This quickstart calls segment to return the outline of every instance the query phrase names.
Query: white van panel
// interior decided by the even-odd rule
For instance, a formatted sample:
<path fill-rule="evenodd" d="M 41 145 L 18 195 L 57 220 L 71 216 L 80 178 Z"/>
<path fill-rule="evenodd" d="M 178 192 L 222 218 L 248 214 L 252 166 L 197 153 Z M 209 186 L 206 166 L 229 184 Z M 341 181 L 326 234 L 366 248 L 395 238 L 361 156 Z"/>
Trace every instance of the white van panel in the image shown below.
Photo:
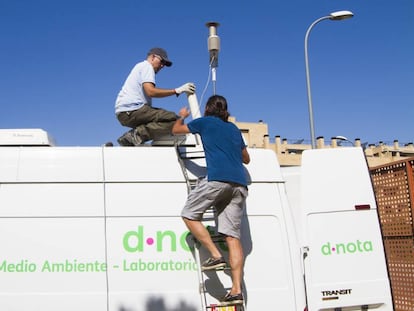
<path fill-rule="evenodd" d="M 107 219 L 108 253 L 108 262 L 109 270 L 108 277 L 110 289 L 110 310 L 119 310 L 119 306 L 123 305 L 127 310 L 147 310 L 145 306 L 157 301 L 170 308 L 177 307 L 181 301 L 194 308 L 199 307 L 200 299 L 198 287 L 197 271 L 192 253 L 186 244 L 187 230 L 181 218 L 182 217 L 119 217 Z"/>
<path fill-rule="evenodd" d="M 365 308 L 387 311 L 393 310 L 391 294 L 376 206 L 375 198 L 365 157 L 360 147 L 319 150 L 310 150 L 303 153 L 302 164 L 301 205 L 304 212 L 304 246 L 308 249 L 306 253 L 305 264 L 306 285 L 309 311 L 324 310 L 333 310 L 338 307 L 347 310 L 355 310 Z"/>
<path fill-rule="evenodd" d="M 101 148 L 85 147 L 33 147 L 27 148 L 20 147 L 13 150 L 19 150 L 18 161 L 18 165 L 16 168 L 16 178 L 6 180 L 7 176 L 0 176 L 2 182 L 12 182 L 16 181 L 29 182 L 95 182 L 103 180 L 102 152 Z M 2 148 L 0 153 L 2 153 L 8 148 Z"/>
<path fill-rule="evenodd" d="M 177 181 L 181 182 L 185 180 L 178 162 L 175 148 L 167 147 L 144 147 L 116 148 L 104 148 L 105 160 L 105 180 L 109 182 L 119 182 L 142 181 L 148 182 L 157 181 L 162 181 L 166 182 Z M 277 158 L 274 152 L 267 150 L 249 149 L 249 153 L 255 157 L 255 161 L 251 161 L 247 167 L 250 180 L 266 182 L 282 182 L 283 178 L 279 167 Z M 193 159 L 194 167 L 201 164 L 205 166 L 205 160 Z M 199 150 L 199 148 L 186 147 L 188 157 L 192 156 L 192 149 Z M 274 163 L 274 166 L 264 166 L 263 163 Z M 143 153 L 145 153 L 145 157 L 142 157 Z"/>
<path fill-rule="evenodd" d="M 30 183 L 26 184 L 12 183 L 0 184 L 0 217 L 46 217 L 69 216 L 79 217 L 86 216 L 104 216 L 104 211 L 103 207 L 104 199 L 104 186 L 100 183 Z"/>
<path fill-rule="evenodd" d="M 155 305 L 173 309 L 183 305 L 198 311 L 200 307 L 200 295 L 198 291 L 198 280 L 193 254 L 186 243 L 193 245 L 192 240 L 187 237 L 188 232 L 179 214 L 183 206 L 171 204 L 170 208 L 176 216 L 159 216 L 158 205 L 151 209 L 156 216 L 123 217 L 119 216 L 107 218 L 108 255 L 110 299 L 110 310 L 121 305 L 129 311 L 145 311 L 144 306 Z M 247 212 L 252 214 L 242 220 L 242 242 L 246 258 L 244 283 L 248 305 L 257 308 L 266 308 L 269 304 L 265 297 L 277 297 L 272 305 L 277 309 L 296 310 L 295 295 L 291 294 L 294 283 L 291 269 L 286 269 L 291 263 L 290 246 L 287 241 L 281 202 L 276 193 L 274 184 L 265 183 L 251 185 Z M 223 296 L 231 285 L 230 272 L 205 272 L 207 280 L 208 303 L 217 303 L 217 299 Z M 223 255 L 228 259 L 228 253 L 225 245 L 218 243 Z M 208 256 L 203 248 L 201 254 L 203 261 Z M 263 194 L 267 194 L 267 201 L 262 200 Z M 273 195 L 269 195 L 269 189 L 273 189 Z M 144 287 L 141 281 L 145 282 Z"/>
<path fill-rule="evenodd" d="M 181 210 L 185 203 L 187 198 L 187 188 L 185 182 L 179 183 L 133 183 L 107 183 L 105 187 L 106 191 L 106 214 L 109 216 L 129 216 L 133 217 L 142 216 L 175 216 L 180 215 Z"/>
<path fill-rule="evenodd" d="M 301 225 L 301 221 L 303 217 L 303 213 L 300 198 L 301 190 L 300 192 L 301 178 L 301 166 L 292 166 L 288 167 L 280 167 L 285 181 L 283 190 L 285 191 L 289 206 L 288 211 L 294 221 L 292 225 L 295 230 L 295 238 L 299 239 L 303 237 L 303 226 Z M 302 243 L 299 244 L 302 245 Z"/>
<path fill-rule="evenodd" d="M 247 308 L 254 310 L 262 310 L 269 309 L 269 297 L 273 297 L 271 305 L 274 310 L 300 310 L 296 300 L 294 288 L 292 270 L 283 268 L 291 264 L 290 251 L 284 240 L 285 235 L 282 220 L 277 217 L 259 216 L 249 216 L 248 220 L 248 224 L 252 241 L 250 245 L 246 245 L 249 241 L 244 241 L 243 246 L 245 253 L 245 268 L 244 285 L 247 291 L 245 297 L 247 304 Z"/>
<path fill-rule="evenodd" d="M 288 239 L 295 229 L 286 227 L 288 222 L 286 218 L 287 207 L 279 195 L 280 189 L 276 183 L 254 183 L 249 186 L 249 194 L 246 204 L 246 211 L 248 215 L 243 225 L 244 234 L 243 247 L 246 259 L 245 266 L 245 284 L 247 291 L 248 308 L 266 309 L 270 306 L 266 297 L 273 297 L 272 306 L 276 310 L 302 310 L 305 304 L 304 297 L 303 277 L 299 269 L 294 271 L 285 267 L 293 265 L 298 268 L 299 262 L 299 247 L 294 239 Z M 295 284 L 301 284 L 297 288 Z"/>
<path fill-rule="evenodd" d="M 183 174 L 179 165 L 175 149 L 170 147 L 146 147 L 122 147 L 104 148 L 105 162 L 105 180 L 108 182 L 149 182 L 160 181 L 167 182 L 178 181 L 182 182 L 185 181 Z"/>
<path fill-rule="evenodd" d="M 248 151 L 252 159 L 254 158 L 254 161 L 252 161 L 246 166 L 250 180 L 257 182 L 283 182 L 283 177 L 280 168 L 278 160 L 274 151 L 269 150 L 259 149 L 253 149 L 249 148 Z M 269 165 L 270 162 L 273 165 Z"/>
<path fill-rule="evenodd" d="M 0 151 L 0 182 L 7 181 L 14 181 L 17 179 L 17 175 L 19 162 L 19 148 L 1 148 Z"/>
<path fill-rule="evenodd" d="M 375 304 L 382 303 L 384 309 L 379 310 L 393 310 L 389 295 L 390 290 L 387 271 L 384 269 L 385 261 L 382 242 L 378 237 L 379 229 L 377 219 L 376 210 L 366 210 L 368 211 L 331 213 L 308 216 L 307 233 L 309 238 L 308 242 L 311 247 L 309 253 L 309 264 L 307 272 L 307 276 L 313 284 L 307 288 L 310 305 L 314 304 L 318 306 L 315 310 L 332 306 L 336 306 L 338 302 L 343 306 Z M 348 290 L 345 294 L 338 295 L 325 293 L 334 290 Z M 340 297 L 334 302 L 330 303 L 328 299 L 332 297 Z M 357 212 L 359 217 L 354 217 Z M 348 228 L 355 228 L 353 231 Z"/>
<path fill-rule="evenodd" d="M 17 284 L 22 280 L 28 284 L 26 288 L 9 287 L 0 300 L 0 310 L 16 307 L 20 310 L 82 310 L 143 311 L 152 308 L 186 309 L 199 310 L 200 304 L 199 283 L 193 253 L 189 248 L 194 242 L 187 237 L 188 231 L 179 215 L 187 197 L 187 186 L 174 148 L 139 147 L 135 148 L 48 148 L 12 149 L 10 157 L 18 157 L 19 161 L 12 169 L 19 177 L 0 184 L 0 234 L 4 237 L 0 241 L 4 262 L 17 262 L 20 257 L 39 266 L 46 261 L 61 262 L 67 258 L 78 262 L 107 261 L 108 271 L 104 273 L 65 273 L 27 272 L 17 275 L 1 271 Z M 247 206 L 248 217 L 243 219 L 243 246 L 246 253 L 245 280 L 247 304 L 261 309 L 269 305 L 265 297 L 277 297 L 276 307 L 295 310 L 299 298 L 291 294 L 298 281 L 291 268 L 293 246 L 288 243 L 285 214 L 286 202 L 280 198 L 280 189 L 275 180 L 281 179 L 279 168 L 266 165 L 262 161 L 276 160 L 274 153 L 252 150 L 251 155 L 260 159 L 253 170 Z M 217 303 L 231 285 L 229 272 L 208 272 L 208 303 Z M 26 237 L 31 239 L 30 248 L 16 249 L 11 245 L 22 244 Z M 197 158 L 193 164 L 203 172 L 202 162 Z M 218 244 L 227 259 L 228 253 L 225 245 Z M 201 255 L 203 260 L 208 256 L 202 248 Z M 5 236 L 18 238 L 11 243 Z M 16 304 L 16 295 L 24 298 Z M 29 285 L 42 281 L 42 286 Z"/>
<path fill-rule="evenodd" d="M 309 215 L 307 224 L 309 241 L 311 245 L 320 245 L 320 249 L 312 249 L 312 259 L 314 262 L 310 272 L 319 271 L 333 271 L 336 273 L 312 273 L 314 282 L 317 283 L 324 283 L 335 282 L 335 280 L 341 280 L 343 284 L 360 278 L 369 280 L 386 278 L 386 271 L 377 268 L 375 264 L 382 256 L 383 246 L 377 235 L 379 228 L 376 220 L 376 210 L 358 211 L 358 217 L 355 217 L 355 212 L 350 212 L 332 213 L 317 215 Z M 337 269 L 342 266 L 351 266 L 355 268 L 351 271 L 347 269 Z M 356 228 L 350 231 L 349 228 Z M 333 256 L 336 260 L 331 260 Z M 364 267 L 364 269 L 359 269 L 359 267 Z"/>
<path fill-rule="evenodd" d="M 12 295 L 12 296 L 0 294 L 0 305 L 4 311 L 18 311 L 27 310 L 40 311 L 47 310 L 70 311 L 76 310 L 97 311 L 107 310 L 105 305 L 107 305 L 105 296 L 101 293 L 87 292 L 81 292 L 74 294 L 68 292 L 64 292 L 59 294 L 45 293 L 25 293 L 19 292 L 19 295 Z M 113 310 L 119 311 L 121 309 L 118 308 Z"/>
<path fill-rule="evenodd" d="M 66 311 L 81 310 L 83 306 L 87 306 L 87 310 L 101 311 L 106 309 L 106 287 L 105 272 L 103 268 L 105 261 L 104 223 L 102 219 L 86 218 L 0 218 L 0 245 L 1 253 L 0 268 L 2 281 L 0 283 L 0 309 L 9 311 L 14 310 L 55 310 Z M 88 265 L 94 267 L 93 271 L 80 272 L 82 265 Z"/>
<path fill-rule="evenodd" d="M 375 196 L 373 192 L 368 168 L 362 148 L 358 147 L 309 150 L 304 151 L 302 161 L 302 183 L 308 187 L 302 187 L 303 194 L 302 197 L 306 197 L 306 201 L 302 201 L 305 213 L 328 212 L 347 210 L 355 210 L 355 205 L 362 204 L 370 204 L 372 208 L 376 209 L 375 200 Z"/>

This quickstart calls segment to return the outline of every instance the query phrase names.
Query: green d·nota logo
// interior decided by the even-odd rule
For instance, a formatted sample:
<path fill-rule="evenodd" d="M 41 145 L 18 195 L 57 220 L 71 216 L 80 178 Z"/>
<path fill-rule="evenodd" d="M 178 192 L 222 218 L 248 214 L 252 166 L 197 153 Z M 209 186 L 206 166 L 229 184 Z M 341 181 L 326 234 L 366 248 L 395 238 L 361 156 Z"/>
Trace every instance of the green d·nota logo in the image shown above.
<path fill-rule="evenodd" d="M 321 249 L 321 253 L 326 256 L 335 254 L 340 255 L 357 253 L 368 252 L 372 252 L 373 248 L 372 241 L 363 241 L 357 240 L 356 242 L 340 243 L 332 243 L 328 242 L 322 245 Z"/>
<path fill-rule="evenodd" d="M 191 247 L 187 244 L 187 238 L 190 232 L 186 231 L 182 234 L 178 234 L 171 230 L 161 231 L 156 231 L 154 236 L 149 236 L 145 235 L 144 227 L 139 225 L 136 231 L 129 231 L 124 234 L 123 241 L 123 245 L 124 249 L 128 252 L 143 252 L 146 248 L 150 247 L 155 248 L 157 252 L 162 252 L 167 250 L 172 252 L 176 252 L 178 246 L 185 251 L 191 251 Z"/>

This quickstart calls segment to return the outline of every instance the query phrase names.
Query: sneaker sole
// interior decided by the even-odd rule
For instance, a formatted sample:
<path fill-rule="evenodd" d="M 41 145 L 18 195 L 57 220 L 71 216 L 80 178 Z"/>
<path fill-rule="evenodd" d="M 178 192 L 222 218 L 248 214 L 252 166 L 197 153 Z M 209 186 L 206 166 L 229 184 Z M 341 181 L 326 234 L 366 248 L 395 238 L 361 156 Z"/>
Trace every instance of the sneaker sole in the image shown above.
<path fill-rule="evenodd" d="M 201 271 L 204 271 L 215 270 L 223 268 L 226 266 L 226 263 L 219 263 L 221 264 L 212 265 L 214 266 L 203 267 L 202 266 Z"/>
<path fill-rule="evenodd" d="M 117 139 L 118 144 L 121 146 L 133 146 L 133 143 L 126 138 L 125 135 L 122 136 Z"/>
<path fill-rule="evenodd" d="M 134 146 L 133 144 L 125 140 L 117 140 L 118 144 L 121 146 L 127 147 L 128 146 Z"/>

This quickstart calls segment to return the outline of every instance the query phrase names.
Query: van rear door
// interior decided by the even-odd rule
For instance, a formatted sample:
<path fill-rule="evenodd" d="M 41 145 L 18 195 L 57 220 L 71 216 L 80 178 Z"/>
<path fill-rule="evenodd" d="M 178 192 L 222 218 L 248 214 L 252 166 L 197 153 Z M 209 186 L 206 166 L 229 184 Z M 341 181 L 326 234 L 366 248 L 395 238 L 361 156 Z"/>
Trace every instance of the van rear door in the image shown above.
<path fill-rule="evenodd" d="M 375 198 L 367 164 L 362 149 L 358 147 L 342 148 L 304 151 L 302 161 L 301 198 L 301 205 L 303 216 L 304 265 L 308 307 L 308 311 L 321 310 L 393 310 L 392 299 L 377 211 Z"/>

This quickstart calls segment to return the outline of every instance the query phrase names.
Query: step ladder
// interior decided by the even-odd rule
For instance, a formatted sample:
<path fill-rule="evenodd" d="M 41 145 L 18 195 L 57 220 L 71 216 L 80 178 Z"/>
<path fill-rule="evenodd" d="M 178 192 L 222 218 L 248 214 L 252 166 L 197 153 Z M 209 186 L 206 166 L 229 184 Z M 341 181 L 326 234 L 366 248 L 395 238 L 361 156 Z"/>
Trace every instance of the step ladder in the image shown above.
<path fill-rule="evenodd" d="M 188 193 L 194 188 L 199 178 L 206 176 L 206 167 L 204 150 L 201 144 L 199 143 L 194 146 L 188 145 L 184 145 L 179 141 L 175 141 L 175 148 L 178 160 L 184 177 L 186 181 Z M 192 172 L 190 177 L 189 171 L 193 171 Z M 194 169 L 190 169 L 191 166 Z"/>
<path fill-rule="evenodd" d="M 226 273 L 230 274 L 230 268 L 228 266 L 214 270 L 202 271 L 201 267 L 202 263 L 206 258 L 201 258 L 201 243 L 193 237 L 194 247 L 194 254 L 197 265 L 197 269 L 199 284 L 199 290 L 202 308 L 203 311 L 247 311 L 245 303 L 225 306 L 220 306 L 220 301 L 210 302 L 208 300 L 208 290 L 206 284 L 206 273 Z M 181 146 L 178 142 L 175 146 L 179 163 L 186 181 L 188 194 L 196 185 L 199 177 L 198 175 L 189 176 L 187 167 L 190 162 L 200 160 L 200 159 L 205 160 L 204 152 L 202 148 L 189 149 Z M 213 242 L 217 244 L 221 249 L 226 246 L 225 237 L 219 234 L 215 231 L 217 221 L 216 220 L 217 215 L 214 207 L 213 206 L 204 213 L 202 221 L 211 235 Z M 227 293 L 230 289 L 230 287 L 228 288 L 224 288 Z M 231 279 L 231 275 L 229 275 L 230 281 Z"/>
<path fill-rule="evenodd" d="M 209 278 L 206 278 L 206 274 L 213 274 L 224 273 L 229 274 L 229 280 L 231 280 L 230 270 L 231 272 L 229 265 L 223 268 L 219 268 L 214 270 L 202 271 L 201 266 L 205 258 L 201 258 L 201 244 L 194 237 L 194 248 L 195 258 L 197 265 L 197 269 L 199 284 L 199 290 L 201 298 L 202 310 L 211 311 L 247 311 L 244 304 L 236 304 L 225 306 L 220 306 L 219 301 L 215 302 L 208 301 L 207 296 L 209 292 L 206 286 L 206 282 Z M 219 248 L 223 248 L 223 246 L 226 246 L 225 237 L 219 234 L 215 231 L 216 216 L 214 207 L 210 207 L 205 213 L 203 217 L 202 221 L 206 226 L 211 235 L 211 237 L 214 243 L 218 244 Z M 231 289 L 231 285 L 228 287 L 224 287 L 225 292 L 227 292 Z M 208 225 L 213 224 L 213 227 Z"/>

